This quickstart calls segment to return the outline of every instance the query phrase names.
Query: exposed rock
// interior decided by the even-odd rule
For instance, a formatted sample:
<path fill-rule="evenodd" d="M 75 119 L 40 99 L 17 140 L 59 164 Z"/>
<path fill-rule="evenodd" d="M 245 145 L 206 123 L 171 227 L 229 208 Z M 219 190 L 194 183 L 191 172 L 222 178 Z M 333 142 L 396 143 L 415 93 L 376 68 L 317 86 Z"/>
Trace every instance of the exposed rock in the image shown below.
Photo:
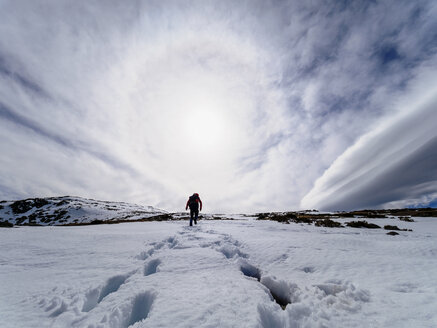
<path fill-rule="evenodd" d="M 29 199 L 16 201 L 10 205 L 11 208 L 14 214 L 20 214 L 25 213 L 35 207 L 39 208 L 50 203 L 46 200 L 41 198 L 36 198 L 34 199 Z"/>
<path fill-rule="evenodd" d="M 381 228 L 381 227 L 377 225 L 372 223 L 368 223 L 367 221 L 350 221 L 352 222 L 347 222 L 346 225 L 350 227 L 359 228 L 377 229 Z"/>
<path fill-rule="evenodd" d="M 405 231 L 413 231 L 410 229 L 400 229 L 399 227 L 390 225 L 385 225 L 384 228 L 386 230 L 390 230 Z"/>
<path fill-rule="evenodd" d="M 298 220 L 298 217 L 293 213 L 287 212 L 285 213 L 259 213 L 257 219 L 258 220 L 270 220 L 288 224 L 291 222 L 289 221 L 297 222 L 294 220 Z"/>
<path fill-rule="evenodd" d="M 315 226 L 322 227 L 328 227 L 332 228 L 339 227 L 343 227 L 343 225 L 341 223 L 331 220 L 327 218 L 326 219 L 320 220 L 315 221 Z"/>
<path fill-rule="evenodd" d="M 399 216 L 399 220 L 406 222 L 415 222 L 414 220 L 409 217 L 405 216 L 401 216 L 400 218 Z"/>
<path fill-rule="evenodd" d="M 8 222 L 9 221 L 0 221 L 0 227 L 9 228 L 13 227 L 14 226 L 13 224 Z"/>
<path fill-rule="evenodd" d="M 385 225 L 384 228 L 386 230 L 395 230 L 399 231 L 400 230 L 399 227 L 390 225 Z"/>

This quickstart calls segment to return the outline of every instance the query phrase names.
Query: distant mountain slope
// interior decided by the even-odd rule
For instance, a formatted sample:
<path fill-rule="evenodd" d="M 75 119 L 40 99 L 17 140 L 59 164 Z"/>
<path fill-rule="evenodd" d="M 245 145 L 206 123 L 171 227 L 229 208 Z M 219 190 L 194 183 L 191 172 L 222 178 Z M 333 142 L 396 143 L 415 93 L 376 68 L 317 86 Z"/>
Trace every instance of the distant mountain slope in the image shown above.
<path fill-rule="evenodd" d="M 139 220 L 167 214 L 167 212 L 150 206 L 142 206 L 134 204 L 119 202 L 102 201 L 77 197 L 65 196 L 61 197 L 36 198 L 14 201 L 0 201 L 0 222 L 8 222 L 15 225 L 59 225 L 72 224 L 97 223 L 101 221 L 109 222 L 114 221 L 128 221 Z"/>

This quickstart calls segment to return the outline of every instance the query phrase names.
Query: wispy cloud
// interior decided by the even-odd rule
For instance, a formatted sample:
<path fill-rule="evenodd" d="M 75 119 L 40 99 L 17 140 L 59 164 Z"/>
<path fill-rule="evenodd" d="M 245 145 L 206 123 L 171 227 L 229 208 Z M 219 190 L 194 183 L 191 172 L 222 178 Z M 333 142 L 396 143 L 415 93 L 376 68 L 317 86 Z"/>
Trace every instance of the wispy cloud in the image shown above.
<path fill-rule="evenodd" d="M 363 136 L 336 160 L 316 182 L 315 187 L 302 199 L 302 206 L 307 208 L 316 206 L 323 209 L 332 210 L 415 205 L 427 203 L 436 196 L 437 188 L 437 131 L 434 126 L 437 119 L 437 91 L 436 70 L 425 66 L 426 71 L 422 73 L 414 83 L 412 88 L 399 100 L 397 105 L 401 107 L 398 113 L 387 117 L 369 133 Z"/>
<path fill-rule="evenodd" d="M 437 32 L 436 7 L 432 1 L 375 3 L 358 1 L 325 3 L 246 1 L 186 1 L 79 2 L 61 1 L 56 3 L 3 1 L 0 7 L 0 153 L 0 198 L 72 194 L 90 197 L 138 202 L 175 210 L 183 207 L 185 196 L 195 191 L 204 197 L 206 209 L 213 211 L 237 211 L 280 210 L 298 207 L 315 182 L 333 162 L 338 163 L 349 151 L 336 160 L 342 153 L 392 113 L 408 111 L 392 105 L 411 85 L 426 63 L 431 70 L 435 68 Z M 416 198 L 406 192 L 389 197 L 392 201 Z M 339 207 L 362 206 L 349 200 L 342 203 L 339 197 Z M 310 194 L 319 200 L 318 183 Z M 323 177 L 329 176 L 338 164 L 334 164 Z M 334 186 L 332 180 L 321 178 L 329 187 Z M 321 199 L 320 206 L 332 206 Z M 410 143 L 406 136 L 401 142 Z M 421 108 L 418 102 L 411 107 Z"/>

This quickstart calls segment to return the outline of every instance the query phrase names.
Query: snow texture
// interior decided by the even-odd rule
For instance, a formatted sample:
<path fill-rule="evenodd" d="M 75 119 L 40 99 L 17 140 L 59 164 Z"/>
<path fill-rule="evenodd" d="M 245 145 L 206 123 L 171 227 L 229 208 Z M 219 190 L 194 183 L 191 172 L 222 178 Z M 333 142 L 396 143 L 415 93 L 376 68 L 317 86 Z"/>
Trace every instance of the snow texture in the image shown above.
<path fill-rule="evenodd" d="M 38 198 L 15 201 L 2 201 L 0 208 L 0 221 L 7 221 L 15 225 L 27 224 L 44 225 L 56 225 L 79 224 L 101 221 L 115 222 L 118 221 L 129 221 L 138 220 L 154 216 L 166 214 L 168 212 L 149 206 L 144 206 L 120 202 L 113 202 L 96 200 L 77 197 L 64 196 L 62 197 Z"/>
<path fill-rule="evenodd" d="M 387 236 L 384 229 L 326 228 L 303 224 L 285 224 L 269 221 L 257 221 L 241 217 L 232 221 L 201 221 L 197 226 L 189 227 L 187 221 L 147 222 L 112 225 L 61 227 L 19 227 L 0 230 L 0 246 L 2 250 L 0 261 L 0 314 L 2 327 L 85 327 L 89 328 L 192 327 L 410 327 L 437 327 L 437 222 L 435 218 L 415 218 L 413 223 L 397 219 L 368 219 L 382 226 L 391 223 L 414 231 L 399 231 L 399 236 Z"/>

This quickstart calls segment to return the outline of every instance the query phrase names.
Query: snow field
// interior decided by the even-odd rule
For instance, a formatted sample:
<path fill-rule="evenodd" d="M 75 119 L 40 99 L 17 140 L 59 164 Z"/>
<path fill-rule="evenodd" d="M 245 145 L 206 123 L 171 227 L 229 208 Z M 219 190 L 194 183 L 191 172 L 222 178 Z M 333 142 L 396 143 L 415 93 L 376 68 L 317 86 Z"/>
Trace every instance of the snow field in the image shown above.
<path fill-rule="evenodd" d="M 245 241 L 245 251 L 251 255 L 251 261 L 273 276 L 297 285 L 298 301 L 287 306 L 286 311 L 279 311 L 275 304 L 270 304 L 269 310 L 261 310 L 267 315 L 260 316 L 263 327 L 349 327 L 353 326 L 366 327 L 437 327 L 437 316 L 434 310 L 437 304 L 437 278 L 435 274 L 437 267 L 437 222 L 435 218 L 414 218 L 414 223 L 403 222 L 396 219 L 367 220 L 378 225 L 395 224 L 399 227 L 413 229 L 413 232 L 400 232 L 399 236 L 386 236 L 386 230 L 380 229 L 375 230 L 348 228 L 320 228 L 304 224 L 298 225 L 271 224 L 271 222 L 250 222 L 240 224 L 242 230 L 228 225 L 215 226 L 217 230 L 223 233 L 232 233 L 233 237 Z"/>
<path fill-rule="evenodd" d="M 6 283 L 0 290 L 0 311 L 5 327 L 111 327 L 115 328 L 136 327 L 376 327 L 435 327 L 437 322 L 435 310 L 437 303 L 436 253 L 437 220 L 430 218 L 416 218 L 414 223 L 395 221 L 400 228 L 412 228 L 414 232 L 400 232 L 400 236 L 386 236 L 387 231 L 347 228 L 322 228 L 313 226 L 249 220 L 229 221 L 200 221 L 199 226 L 189 227 L 186 222 L 156 222 L 76 227 L 25 227 L 0 230 L 0 245 L 4 251 L 0 264 L 0 279 Z M 383 226 L 383 221 L 371 220 Z"/>

